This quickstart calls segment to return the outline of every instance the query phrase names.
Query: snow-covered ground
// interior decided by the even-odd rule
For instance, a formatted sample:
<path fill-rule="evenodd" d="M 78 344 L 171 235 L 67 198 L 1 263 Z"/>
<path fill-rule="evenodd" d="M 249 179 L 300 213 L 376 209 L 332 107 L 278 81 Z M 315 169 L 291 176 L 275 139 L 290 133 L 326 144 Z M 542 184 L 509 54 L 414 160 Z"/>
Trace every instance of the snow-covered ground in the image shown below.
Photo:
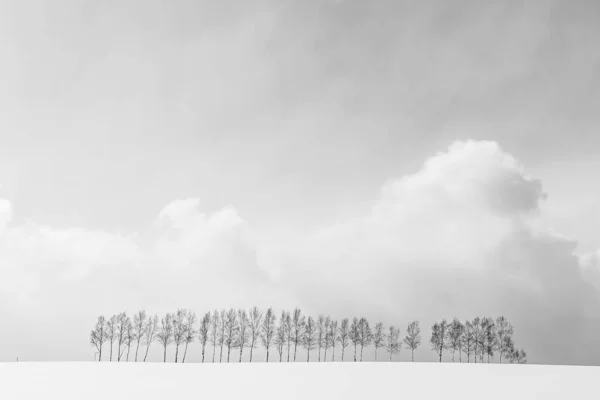
<path fill-rule="evenodd" d="M 410 399 L 524 399 L 600 399 L 600 367 L 577 367 L 495 364 L 407 363 L 267 363 L 217 364 L 101 363 L 86 362 L 72 363 L 21 363 L 0 363 L 0 399 L 59 399 L 63 400 L 174 399 L 184 398 L 231 399 L 251 398 L 262 399 L 382 399 L 387 398 Z"/>

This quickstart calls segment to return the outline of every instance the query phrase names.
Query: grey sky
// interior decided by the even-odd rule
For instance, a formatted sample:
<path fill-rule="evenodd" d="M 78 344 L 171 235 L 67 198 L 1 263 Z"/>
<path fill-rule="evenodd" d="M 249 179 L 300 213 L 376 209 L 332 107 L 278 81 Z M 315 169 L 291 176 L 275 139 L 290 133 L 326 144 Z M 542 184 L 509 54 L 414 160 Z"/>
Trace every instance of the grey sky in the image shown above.
<path fill-rule="evenodd" d="M 11 204 L 11 220 L 3 232 L 4 281 L 32 287 L 26 300 L 16 298 L 3 284 L 6 300 L 0 314 L 30 313 L 17 318 L 4 336 L 10 341 L 30 331 L 42 313 L 49 323 L 55 318 L 84 339 L 96 313 L 112 313 L 130 307 L 196 307 L 202 313 L 205 304 L 195 297 L 193 281 L 186 292 L 171 286 L 162 292 L 167 299 L 156 298 L 161 277 L 180 264 L 179 274 L 204 256 L 214 265 L 227 265 L 237 284 L 229 287 L 239 298 L 277 304 L 308 304 L 318 298 L 303 294 L 322 283 L 336 268 L 312 275 L 316 281 L 290 292 L 285 276 L 306 258 L 306 265 L 320 265 L 336 245 L 347 250 L 347 241 L 356 231 L 375 232 L 354 221 L 370 214 L 388 180 L 419 173 L 425 160 L 447 150 L 455 140 L 494 140 L 501 148 L 488 150 L 491 159 L 505 151 L 524 164 L 527 173 L 540 180 L 547 197 L 543 202 L 534 196 L 529 204 L 540 220 L 536 223 L 578 242 L 573 251 L 580 256 L 600 248 L 596 228 L 600 224 L 600 191 L 595 183 L 600 165 L 600 6 L 595 1 L 504 2 L 505 3 L 419 1 L 92 1 L 0 2 L 0 197 Z M 160 211 L 175 200 L 200 199 L 198 210 L 221 217 L 208 223 L 185 206 L 177 242 L 166 245 L 157 238 L 167 237 L 160 223 L 154 224 Z M 72 345 L 54 329 L 56 348 L 54 352 L 22 338 L 17 350 L 33 359 L 83 358 L 89 350 L 83 342 Z M 533 333 L 524 333 L 523 346 L 530 346 L 532 362 L 597 362 L 597 356 L 546 353 L 552 346 L 535 348 Z M 361 285 L 361 279 L 338 279 L 340 292 L 363 293 L 374 305 L 391 301 Z M 409 259 L 426 262 L 415 255 L 388 253 L 381 245 L 365 248 L 379 252 L 365 263 L 397 264 Z M 59 230 L 64 237 L 82 237 L 75 257 L 53 239 Z M 401 313 L 436 314 L 436 305 L 398 304 Z M 333 226 L 353 226 L 330 242 L 314 243 Z M 480 228 L 465 228 L 459 211 L 453 221 L 465 238 Z M 109 295 L 113 275 L 123 277 L 116 295 Z M 28 254 L 16 241 L 35 236 Z M 216 276 L 225 269 L 195 271 L 198 276 Z M 438 231 L 441 225 L 428 221 L 411 221 Z M 239 217 L 244 233 L 232 233 L 222 226 L 238 226 Z M 195 253 L 207 241 L 215 244 L 208 253 Z M 330 312 L 345 310 L 350 303 L 332 304 Z M 277 292 L 255 293 L 262 284 Z M 281 282 L 263 275 L 261 269 L 278 276 Z M 13 355 L 0 350 L 0 359 L 13 359 Z M 430 235 L 422 234 L 424 255 Z M 230 243 L 245 249 L 232 253 Z M 492 172 L 502 164 L 486 164 Z M 449 277 L 462 273 L 447 268 Z M 115 233 L 133 239 L 114 239 Z"/>

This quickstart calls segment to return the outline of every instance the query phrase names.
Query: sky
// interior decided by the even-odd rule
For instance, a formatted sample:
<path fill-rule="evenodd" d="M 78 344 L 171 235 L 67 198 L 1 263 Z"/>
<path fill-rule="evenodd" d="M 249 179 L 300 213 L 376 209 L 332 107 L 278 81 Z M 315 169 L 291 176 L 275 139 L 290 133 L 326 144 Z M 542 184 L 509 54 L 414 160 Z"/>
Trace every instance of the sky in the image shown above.
<path fill-rule="evenodd" d="M 600 5 L 593 1 L 512 2 L 500 4 L 479 2 L 322 0 L 250 1 L 44 1 L 0 2 L 0 318 L 0 360 L 86 360 L 93 356 L 87 338 L 97 316 L 141 309 L 162 314 L 184 306 L 200 313 L 223 307 L 301 307 L 311 314 L 327 313 L 337 318 L 359 315 L 404 327 L 418 318 L 426 338 L 434 320 L 504 315 L 516 325 L 515 341 L 527 351 L 530 363 L 599 365 L 600 242 L 598 238 L 600 190 L 594 173 L 600 166 L 600 46 Z M 419 351 L 420 360 L 435 360 L 426 342 Z"/>

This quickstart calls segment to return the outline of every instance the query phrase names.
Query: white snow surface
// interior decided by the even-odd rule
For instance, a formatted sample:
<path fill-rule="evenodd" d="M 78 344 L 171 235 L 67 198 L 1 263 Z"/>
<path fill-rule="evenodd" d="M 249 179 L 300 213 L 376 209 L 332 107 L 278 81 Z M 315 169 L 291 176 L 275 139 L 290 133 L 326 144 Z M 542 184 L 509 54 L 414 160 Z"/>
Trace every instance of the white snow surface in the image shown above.
<path fill-rule="evenodd" d="M 270 399 L 375 399 L 394 398 L 417 399 L 545 399 L 600 399 L 600 367 L 587 367 L 493 364 L 411 363 L 255 363 L 215 364 L 103 363 L 84 362 L 44 363 L 17 362 L 0 364 L 0 399 L 30 399 L 95 400 L 142 399 L 147 400 L 177 398 L 239 399 L 243 398 Z"/>

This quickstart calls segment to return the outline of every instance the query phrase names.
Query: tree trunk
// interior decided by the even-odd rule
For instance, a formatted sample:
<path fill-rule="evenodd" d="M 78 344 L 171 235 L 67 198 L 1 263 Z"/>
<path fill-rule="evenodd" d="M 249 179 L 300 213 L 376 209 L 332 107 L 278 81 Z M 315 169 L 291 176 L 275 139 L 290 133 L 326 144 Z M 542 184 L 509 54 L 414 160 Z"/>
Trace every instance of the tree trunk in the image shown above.
<path fill-rule="evenodd" d="M 335 347 L 333 347 L 332 350 L 332 362 L 336 361 L 335 360 Z"/>
<path fill-rule="evenodd" d="M 307 362 L 309 362 L 310 358 L 310 350 L 307 349 Z"/>
<path fill-rule="evenodd" d="M 174 360 L 176 364 L 178 361 L 178 350 L 179 346 L 177 343 L 176 347 L 175 360 Z"/>
<path fill-rule="evenodd" d="M 296 362 L 297 348 L 297 342 L 295 342 L 294 345 L 294 360 L 292 361 Z"/>
<path fill-rule="evenodd" d="M 410 349 L 410 355 L 412 362 L 415 362 L 415 349 Z"/>
<path fill-rule="evenodd" d="M 112 362 L 113 350 L 113 342 L 111 342 L 110 349 L 110 356 L 109 361 Z"/>
<path fill-rule="evenodd" d="M 321 346 L 319 346 L 318 351 L 318 362 L 322 361 L 321 360 Z"/>
<path fill-rule="evenodd" d="M 220 350 L 220 358 L 219 362 L 221 363 L 222 362 L 223 352 L 223 346 L 221 343 Z"/>
<path fill-rule="evenodd" d="M 240 345 L 240 349 L 239 362 L 243 361 L 242 360 L 243 345 Z"/>
<path fill-rule="evenodd" d="M 375 347 L 374 358 L 375 356 L 375 361 L 377 361 L 377 347 Z"/>
<path fill-rule="evenodd" d="M 269 347 L 267 347 L 266 356 L 266 361 L 268 364 L 269 360 Z"/>
<path fill-rule="evenodd" d="M 255 346 L 255 341 L 254 337 L 253 337 L 250 348 L 250 351 L 249 362 L 252 362 L 253 350 L 253 349 Z"/>
<path fill-rule="evenodd" d="M 189 344 L 186 340 L 186 344 L 184 349 L 184 353 L 182 361 L 182 363 L 185 363 L 186 356 L 187 352 L 188 344 Z"/>
<path fill-rule="evenodd" d="M 232 346 L 228 345 L 227 359 L 227 363 L 229 363 L 230 359 L 230 355 L 231 347 Z"/>
<path fill-rule="evenodd" d="M 102 352 L 102 346 L 100 346 L 99 351 L 99 360 L 97 361 L 101 362 Z"/>
<path fill-rule="evenodd" d="M 205 351 L 206 343 L 203 343 L 202 348 L 202 363 L 204 363 L 205 357 Z"/>
<path fill-rule="evenodd" d="M 213 348 L 212 363 L 216 362 L 215 361 L 216 348 L 216 344 L 213 344 Z"/>
<path fill-rule="evenodd" d="M 354 349 L 354 362 L 358 361 L 357 360 L 357 347 L 355 344 Z"/>
<path fill-rule="evenodd" d="M 341 360 L 343 363 L 344 359 L 345 347 L 342 347 L 342 351 Z"/>
<path fill-rule="evenodd" d="M 166 363 L 166 355 L 167 351 L 167 347 L 165 344 L 164 349 L 164 358 L 163 362 Z"/>
<path fill-rule="evenodd" d="M 360 360 L 361 363 L 363 360 L 363 350 L 364 346 L 361 344 Z"/>
<path fill-rule="evenodd" d="M 130 351 L 130 344 L 128 344 L 127 349 L 126 362 L 128 362 L 129 355 Z"/>
<path fill-rule="evenodd" d="M 140 347 L 140 342 L 138 339 L 136 347 L 135 359 L 135 361 L 136 363 L 138 359 L 139 345 Z"/>
<path fill-rule="evenodd" d="M 146 347 L 146 349 L 144 359 L 143 361 L 146 362 L 146 359 L 149 351 L 150 345 L 149 343 Z"/>

